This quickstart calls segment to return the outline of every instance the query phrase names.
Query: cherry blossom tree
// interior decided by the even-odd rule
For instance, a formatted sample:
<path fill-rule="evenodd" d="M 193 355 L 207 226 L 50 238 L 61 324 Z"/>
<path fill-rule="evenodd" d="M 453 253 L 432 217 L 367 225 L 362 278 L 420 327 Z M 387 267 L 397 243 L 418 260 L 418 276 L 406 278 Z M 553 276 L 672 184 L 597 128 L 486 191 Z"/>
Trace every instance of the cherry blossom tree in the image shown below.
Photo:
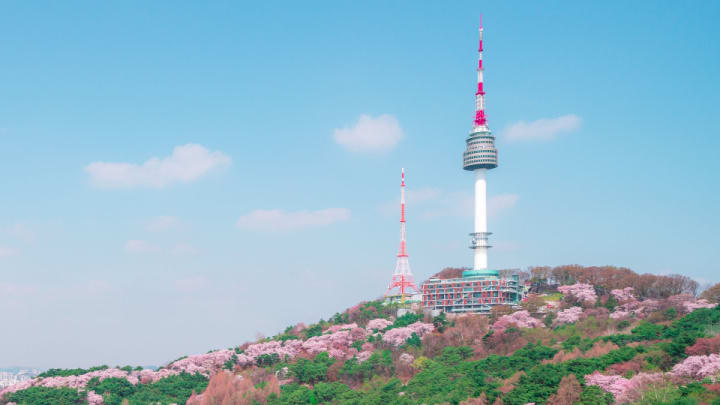
<path fill-rule="evenodd" d="M 558 325 L 568 323 L 573 323 L 578 321 L 583 313 L 583 308 L 575 306 L 558 312 L 555 320 L 555 324 Z"/>
<path fill-rule="evenodd" d="M 407 340 L 414 333 L 421 337 L 427 333 L 434 331 L 434 325 L 420 322 L 416 322 L 405 327 L 395 328 L 389 330 L 383 335 L 382 340 L 395 346 L 399 346 L 405 344 Z"/>
<path fill-rule="evenodd" d="M 597 295 L 594 288 L 591 284 L 578 283 L 571 285 L 565 285 L 558 287 L 558 291 L 575 299 L 580 303 L 585 304 L 594 305 L 597 300 Z"/>
<path fill-rule="evenodd" d="M 710 354 L 708 355 L 704 355 L 690 356 L 673 367 L 671 372 L 673 376 L 682 377 L 687 377 L 699 380 L 712 376 L 720 372 L 720 355 L 716 354 Z"/>
<path fill-rule="evenodd" d="M 639 398 L 642 394 L 650 386 L 664 381 L 667 377 L 662 373 L 639 373 L 629 379 L 616 375 L 604 375 L 597 372 L 585 376 L 586 384 L 598 386 L 605 391 L 611 393 L 615 398 L 617 404 L 629 403 Z"/>
<path fill-rule="evenodd" d="M 611 290 L 611 294 L 618 302 L 622 303 L 627 301 L 636 300 L 633 293 L 634 289 L 633 287 L 626 287 L 622 289 L 615 289 Z"/>
<path fill-rule="evenodd" d="M 98 394 L 93 391 L 89 391 L 87 394 L 87 399 L 88 405 L 102 405 L 104 404 L 103 400 L 103 396 Z"/>
<path fill-rule="evenodd" d="M 378 330 L 382 330 L 389 326 L 393 324 L 393 322 L 383 318 L 376 318 L 378 319 L 373 319 L 368 322 L 366 326 L 367 331 L 372 331 L 376 329 Z"/>
<path fill-rule="evenodd" d="M 501 332 L 514 325 L 519 328 L 527 328 L 544 327 L 543 323 L 539 320 L 532 317 L 528 311 L 522 310 L 509 315 L 503 315 L 493 324 L 492 329 L 497 332 Z"/>

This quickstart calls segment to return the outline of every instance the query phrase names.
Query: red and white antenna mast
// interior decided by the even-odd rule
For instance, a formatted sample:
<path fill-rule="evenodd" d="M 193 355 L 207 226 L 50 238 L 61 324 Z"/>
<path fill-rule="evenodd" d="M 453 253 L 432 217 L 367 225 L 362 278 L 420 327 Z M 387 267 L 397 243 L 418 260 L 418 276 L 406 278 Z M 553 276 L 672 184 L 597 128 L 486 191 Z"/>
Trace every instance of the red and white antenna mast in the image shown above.
<path fill-rule="evenodd" d="M 401 220 L 400 218 L 401 230 L 399 252 L 397 256 L 396 268 L 393 274 L 391 283 L 385 295 L 389 295 L 393 289 L 398 288 L 401 296 L 401 300 L 404 301 L 407 289 L 411 288 L 416 292 L 420 291 L 414 282 L 412 273 L 409 266 L 406 242 L 406 230 L 405 207 L 405 190 L 404 169 L 402 169 L 401 192 Z"/>

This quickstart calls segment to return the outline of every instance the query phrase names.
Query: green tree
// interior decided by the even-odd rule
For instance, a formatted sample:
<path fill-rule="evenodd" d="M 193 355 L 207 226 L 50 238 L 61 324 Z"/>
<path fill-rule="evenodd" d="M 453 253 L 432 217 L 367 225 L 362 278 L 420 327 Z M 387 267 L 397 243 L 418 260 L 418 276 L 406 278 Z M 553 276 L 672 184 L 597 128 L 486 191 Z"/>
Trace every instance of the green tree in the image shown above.
<path fill-rule="evenodd" d="M 102 381 L 92 381 L 97 379 L 95 378 L 88 382 L 87 389 L 89 390 L 93 390 L 98 394 L 103 395 L 103 403 L 110 405 L 120 405 L 123 399 L 131 396 L 136 392 L 136 387 L 129 382 L 124 378 L 107 378 Z"/>
<path fill-rule="evenodd" d="M 32 387 L 11 394 L 6 397 L 7 402 L 12 402 L 23 405 L 77 405 L 86 403 L 86 393 L 75 389 L 67 388 Z"/>
<path fill-rule="evenodd" d="M 301 358 L 295 363 L 290 365 L 289 368 L 296 381 L 300 383 L 306 383 L 313 384 L 317 382 L 326 380 L 327 372 L 328 368 L 336 361 L 334 359 L 330 358 L 327 352 L 321 352 L 315 356 L 313 360 L 309 360 Z"/>
<path fill-rule="evenodd" d="M 583 391 L 580 400 L 580 404 L 585 405 L 610 405 L 615 403 L 614 399 L 611 393 L 607 393 L 597 386 L 586 386 Z"/>

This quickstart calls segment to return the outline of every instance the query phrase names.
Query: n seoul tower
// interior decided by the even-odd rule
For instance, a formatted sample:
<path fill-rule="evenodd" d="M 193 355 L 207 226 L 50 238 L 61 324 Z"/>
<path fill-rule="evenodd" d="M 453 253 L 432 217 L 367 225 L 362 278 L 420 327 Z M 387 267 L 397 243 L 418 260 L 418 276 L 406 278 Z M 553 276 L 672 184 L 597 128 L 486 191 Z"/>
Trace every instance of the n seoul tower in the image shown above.
<path fill-rule="evenodd" d="M 488 127 L 485 114 L 485 93 L 483 87 L 483 28 L 481 19 L 479 30 L 479 61 L 477 71 L 477 90 L 475 94 L 475 117 L 472 129 L 466 140 L 466 149 L 463 155 L 463 169 L 474 172 L 474 232 L 470 234 L 472 239 L 470 248 L 474 250 L 474 264 L 473 275 L 497 276 L 497 271 L 488 271 L 488 250 L 491 246 L 487 243 L 490 234 L 487 230 L 487 206 L 486 183 L 486 171 L 497 167 L 497 150 L 494 144 L 495 139 Z"/>

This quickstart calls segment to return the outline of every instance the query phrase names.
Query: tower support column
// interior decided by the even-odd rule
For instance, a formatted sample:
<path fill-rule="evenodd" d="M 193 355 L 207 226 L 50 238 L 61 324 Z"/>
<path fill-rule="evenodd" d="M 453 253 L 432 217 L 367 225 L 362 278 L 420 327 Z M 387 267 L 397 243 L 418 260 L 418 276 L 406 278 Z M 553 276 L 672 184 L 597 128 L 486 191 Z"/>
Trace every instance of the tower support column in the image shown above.
<path fill-rule="evenodd" d="M 474 189 L 474 217 L 475 219 L 473 240 L 474 254 L 474 270 L 488 269 L 488 251 L 487 239 L 488 235 L 487 228 L 487 203 L 486 168 L 474 169 L 475 180 Z"/>

